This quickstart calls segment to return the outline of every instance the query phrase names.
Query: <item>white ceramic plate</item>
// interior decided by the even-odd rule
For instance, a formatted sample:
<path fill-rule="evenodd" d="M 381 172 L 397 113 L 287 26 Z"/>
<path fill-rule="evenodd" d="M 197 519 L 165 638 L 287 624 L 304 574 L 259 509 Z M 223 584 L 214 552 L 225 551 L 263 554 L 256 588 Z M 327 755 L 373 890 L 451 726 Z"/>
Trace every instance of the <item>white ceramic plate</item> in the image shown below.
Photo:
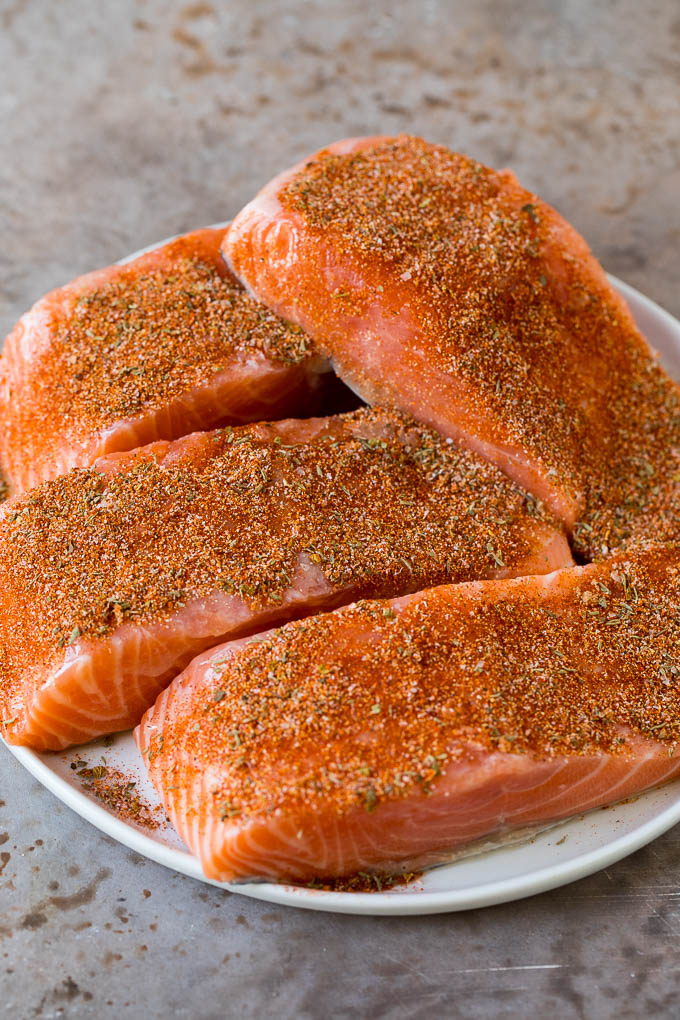
<path fill-rule="evenodd" d="M 223 887 L 258 899 L 310 909 L 374 915 L 423 914 L 469 909 L 509 901 L 561 886 L 606 867 L 642 847 L 680 821 L 680 780 L 670 785 L 621 804 L 569 820 L 522 841 L 463 858 L 429 872 L 413 884 L 375 893 L 330 892 L 269 883 L 257 883 Z M 110 836 L 139 853 L 163 865 L 205 882 L 199 865 L 169 825 L 147 830 L 120 819 L 88 792 L 71 764 L 80 758 L 95 766 L 104 757 L 108 766 L 135 780 L 140 794 L 150 805 L 159 805 L 130 734 L 120 734 L 111 747 L 101 741 L 61 754 L 39 754 L 25 748 L 8 748 L 37 779 L 69 807 Z M 639 325 L 673 376 L 680 377 L 680 322 L 631 287 L 612 277 L 612 282 L 627 299 Z"/>

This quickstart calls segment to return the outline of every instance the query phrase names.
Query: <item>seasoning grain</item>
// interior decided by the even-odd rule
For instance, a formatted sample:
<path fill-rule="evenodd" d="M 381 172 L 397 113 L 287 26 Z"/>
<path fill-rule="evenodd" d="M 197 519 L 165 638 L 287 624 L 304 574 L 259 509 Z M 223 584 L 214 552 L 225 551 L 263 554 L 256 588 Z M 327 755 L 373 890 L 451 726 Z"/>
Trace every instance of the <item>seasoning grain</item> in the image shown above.
<path fill-rule="evenodd" d="M 5 424 L 0 449 L 10 482 L 17 488 L 15 477 L 52 477 L 56 472 L 50 465 L 88 464 L 115 433 L 123 447 L 137 446 L 151 438 L 181 434 L 209 424 L 248 420 L 280 399 L 292 399 L 291 392 L 316 371 L 318 359 L 306 335 L 251 298 L 226 267 L 218 248 L 225 231 L 208 229 L 187 234 L 129 263 L 91 273 L 44 297 L 15 328 L 0 364 Z M 221 407 L 217 380 L 224 371 L 234 376 L 234 392 Z M 277 393 L 266 374 L 279 370 Z M 23 465 L 23 458 L 33 459 L 34 465 Z"/>
<path fill-rule="evenodd" d="M 389 348 L 399 379 L 376 378 L 373 356 L 369 372 L 349 359 L 345 368 L 360 391 L 383 402 L 395 402 L 403 378 L 419 378 L 419 405 L 432 415 L 442 394 L 422 376 L 423 357 L 433 378 L 459 380 L 475 411 L 474 433 L 511 449 L 534 464 L 542 478 L 580 508 L 574 532 L 575 552 L 586 559 L 601 556 L 633 537 L 677 538 L 680 533 L 680 405 L 678 390 L 646 347 L 623 301 L 616 295 L 580 237 L 544 202 L 520 188 L 511 173 L 493 171 L 469 158 L 407 135 L 348 153 L 323 152 L 305 165 L 278 193 L 282 207 L 303 217 L 307 231 L 307 268 L 333 261 L 353 268 L 353 281 L 325 304 L 310 292 L 298 300 L 301 320 L 315 323 L 322 348 L 341 307 L 351 316 L 366 317 L 378 304 L 388 333 L 390 320 L 408 310 L 412 336 L 397 349 Z M 342 369 L 345 351 L 341 340 L 327 345 Z"/>
<path fill-rule="evenodd" d="M 552 519 L 494 468 L 402 415 L 366 409 L 335 418 L 230 428 L 191 436 L 172 444 L 160 443 L 62 475 L 5 506 L 0 529 L 0 567 L 5 604 L 0 623 L 0 715 L 12 718 L 22 684 L 42 682 L 64 657 L 110 638 L 125 624 L 167 620 L 183 606 L 217 592 L 239 597 L 252 609 L 279 605 L 291 587 L 312 585 L 311 596 L 346 600 L 364 595 L 391 595 L 432 585 L 495 573 L 500 558 L 508 572 L 560 536 Z"/>
<path fill-rule="evenodd" d="M 181 242 L 175 242 L 172 271 L 162 269 L 132 274 L 121 268 L 120 276 L 77 299 L 74 310 L 58 331 L 51 358 L 44 365 L 45 375 L 51 378 L 53 395 L 68 418 L 93 428 L 137 414 L 143 409 L 153 409 L 209 380 L 231 359 L 259 355 L 288 364 L 297 364 L 311 353 L 311 345 L 301 330 L 281 320 L 247 294 L 237 281 L 214 263 L 181 254 Z"/>
<path fill-rule="evenodd" d="M 465 757 L 467 747 L 540 757 L 600 754 L 626 755 L 640 738 L 666 745 L 671 757 L 680 743 L 680 546 L 640 548 L 588 567 L 563 571 L 547 584 L 533 577 L 474 585 L 443 586 L 391 604 L 395 616 L 385 616 L 383 601 L 369 601 L 291 624 L 214 660 L 183 697 L 181 712 L 166 712 L 161 747 L 153 737 L 147 753 L 161 791 L 171 783 L 190 790 L 197 771 L 211 778 L 203 803 L 193 806 L 214 816 L 227 803 L 230 815 L 246 825 L 247 820 L 308 818 L 317 810 L 326 817 L 362 807 L 370 814 L 386 801 L 430 792 L 450 763 Z M 210 694 L 215 687 L 225 694 L 216 706 Z M 238 730 L 238 747 L 224 736 Z"/>
<path fill-rule="evenodd" d="M 102 763 L 92 766 L 84 760 L 74 760 L 70 767 L 75 771 L 81 782 L 82 788 L 106 806 L 111 812 L 124 821 L 148 830 L 155 830 L 164 825 L 165 817 L 163 810 L 160 806 L 153 806 L 138 792 L 136 779 L 118 769 Z"/>

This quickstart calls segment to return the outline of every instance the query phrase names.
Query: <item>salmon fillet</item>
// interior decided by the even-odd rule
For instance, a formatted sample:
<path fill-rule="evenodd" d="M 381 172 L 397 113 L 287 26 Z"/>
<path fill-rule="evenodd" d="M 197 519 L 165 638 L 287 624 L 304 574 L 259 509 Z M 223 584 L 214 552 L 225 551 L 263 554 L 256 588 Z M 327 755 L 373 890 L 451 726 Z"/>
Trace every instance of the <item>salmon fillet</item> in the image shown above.
<path fill-rule="evenodd" d="M 90 466 L 98 456 L 220 425 L 316 412 L 319 377 L 328 367 L 299 328 L 283 322 L 248 295 L 227 270 L 218 250 L 225 230 L 204 229 L 190 233 L 128 263 L 96 271 L 46 295 L 22 317 L 6 341 L 0 361 L 0 461 L 12 494 L 22 491 L 75 466 Z"/>
<path fill-rule="evenodd" d="M 541 508 L 493 467 L 402 415 L 366 409 L 333 418 L 225 428 L 98 459 L 90 469 L 76 469 L 4 504 L 0 516 L 0 717 L 3 737 L 13 743 L 55 749 L 135 725 L 162 688 L 199 652 L 224 640 L 359 597 L 393 595 L 448 581 L 546 571 L 573 562 L 562 530 Z"/>
<path fill-rule="evenodd" d="M 398 407 L 484 456 L 550 507 L 573 533 L 577 554 L 589 559 L 606 554 L 633 536 L 649 532 L 672 539 L 680 538 L 680 408 L 677 386 L 667 377 L 634 324 L 631 314 L 580 236 L 553 208 L 520 186 L 511 170 L 494 171 L 467 157 L 409 136 L 338 141 L 275 179 L 236 217 L 222 244 L 225 258 L 250 291 L 277 313 L 303 327 L 332 360 L 336 373 L 369 403 Z"/>
<path fill-rule="evenodd" d="M 680 655 L 680 548 L 642 548 L 599 563 L 536 577 L 472 582 L 440 587 L 388 601 L 367 601 L 286 625 L 275 631 L 230 643 L 199 656 L 160 697 L 136 730 L 136 739 L 169 816 L 209 878 L 230 881 L 264 878 L 303 881 L 361 871 L 411 869 L 443 862 L 453 849 L 506 830 L 543 825 L 626 797 L 680 775 Z"/>

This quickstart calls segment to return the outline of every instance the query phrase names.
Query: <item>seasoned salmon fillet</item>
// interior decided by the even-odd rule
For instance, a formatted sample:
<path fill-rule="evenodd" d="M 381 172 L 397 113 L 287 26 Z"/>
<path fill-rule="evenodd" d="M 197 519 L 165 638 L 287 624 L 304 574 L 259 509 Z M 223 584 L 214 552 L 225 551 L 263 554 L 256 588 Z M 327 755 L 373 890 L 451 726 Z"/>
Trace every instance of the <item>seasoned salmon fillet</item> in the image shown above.
<path fill-rule="evenodd" d="M 564 533 L 543 509 L 490 465 L 403 415 L 366 409 L 333 418 L 245 426 L 153 443 L 139 450 L 98 459 L 92 468 L 76 469 L 6 503 L 0 513 L 0 720 L 6 740 L 39 748 L 59 748 L 134 725 L 168 681 L 199 652 L 226 639 L 360 597 L 396 595 L 447 581 L 547 571 L 572 562 Z"/>
<path fill-rule="evenodd" d="M 98 456 L 220 425 L 316 413 L 320 374 L 328 368 L 299 327 L 285 323 L 248 295 L 227 269 L 218 251 L 225 230 L 206 229 L 187 234 L 128 263 L 93 272 L 43 297 L 20 320 L 7 339 L 0 360 L 0 463 L 12 493 L 18 493 L 75 466 L 90 466 Z"/>
<path fill-rule="evenodd" d="M 398 407 L 489 459 L 548 506 L 573 532 L 576 551 L 586 559 L 604 555 L 641 530 L 680 538 L 680 406 L 677 386 L 668 378 L 635 325 L 629 311 L 580 236 L 553 208 L 520 186 L 511 170 L 494 171 L 467 157 L 411 137 L 350 139 L 336 143 L 273 180 L 235 219 L 223 242 L 224 257 L 252 293 L 277 313 L 303 327 L 331 359 L 337 373 L 369 403 Z"/>
<path fill-rule="evenodd" d="M 366 601 L 230 643 L 197 657 L 157 700 L 136 731 L 136 739 L 169 817 L 210 878 L 231 881 L 265 878 L 304 881 L 365 871 L 393 871 L 442 863 L 453 850 L 487 836 L 543 825 L 626 797 L 680 775 L 680 548 L 656 547 L 622 553 L 603 562 L 545 575 L 443 586 L 396 599 Z"/>

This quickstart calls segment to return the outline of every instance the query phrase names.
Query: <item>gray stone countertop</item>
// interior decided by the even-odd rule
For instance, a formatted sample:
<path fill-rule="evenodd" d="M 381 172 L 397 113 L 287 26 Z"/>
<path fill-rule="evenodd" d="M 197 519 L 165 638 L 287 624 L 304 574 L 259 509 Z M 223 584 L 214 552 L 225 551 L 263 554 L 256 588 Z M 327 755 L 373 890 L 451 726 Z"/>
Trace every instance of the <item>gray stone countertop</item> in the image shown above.
<path fill-rule="evenodd" d="M 0 0 L 0 334 L 44 291 L 165 236 L 230 217 L 272 173 L 332 139 L 353 134 L 417 132 L 497 166 L 510 164 L 523 182 L 556 206 L 586 237 L 605 267 L 680 315 L 680 8 L 676 0 L 562 0 L 479 0 L 475 3 L 428 0 L 399 4 L 361 0 L 302 2 L 116 0 Z M 316 1017 L 675 1017 L 680 993 L 680 870 L 678 829 L 605 872 L 559 890 L 509 905 L 429 918 L 378 919 L 308 913 L 230 896 L 149 863 L 96 831 L 45 792 L 4 750 L 0 750 L 0 1015 L 22 1018 L 129 1016 L 133 1018 Z"/>

